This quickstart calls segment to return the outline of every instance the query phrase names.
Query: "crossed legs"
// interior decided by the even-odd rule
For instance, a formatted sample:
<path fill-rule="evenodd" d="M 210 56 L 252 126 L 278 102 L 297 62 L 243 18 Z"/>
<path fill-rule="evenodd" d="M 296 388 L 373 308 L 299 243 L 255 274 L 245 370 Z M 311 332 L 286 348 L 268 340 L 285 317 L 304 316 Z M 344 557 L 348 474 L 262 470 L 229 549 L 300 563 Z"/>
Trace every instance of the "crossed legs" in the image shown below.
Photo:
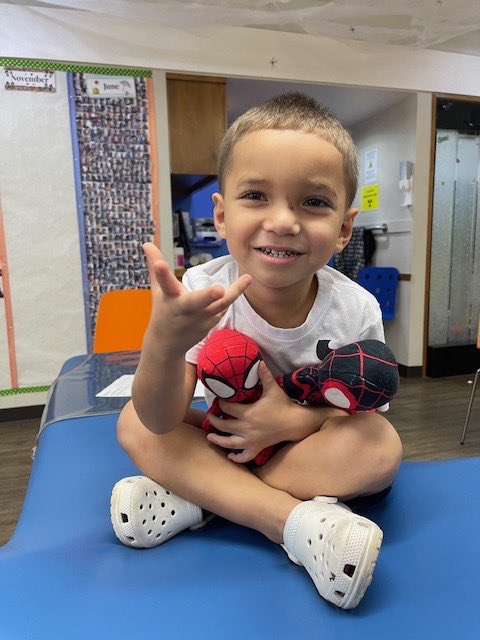
<path fill-rule="evenodd" d="M 186 500 L 236 523 L 258 530 L 274 542 L 282 543 L 286 521 L 292 510 L 302 502 L 317 496 L 334 496 L 345 499 L 377 492 L 391 484 L 400 464 L 402 449 L 399 437 L 389 422 L 379 414 L 369 413 L 335 417 L 326 421 L 320 430 L 302 441 L 285 446 L 266 464 L 253 471 L 226 458 L 225 452 L 208 442 L 200 429 L 188 423 L 179 424 L 168 434 L 155 435 L 143 427 L 138 418 L 132 404 L 128 403 L 121 415 L 118 425 L 118 441 L 145 475 Z"/>

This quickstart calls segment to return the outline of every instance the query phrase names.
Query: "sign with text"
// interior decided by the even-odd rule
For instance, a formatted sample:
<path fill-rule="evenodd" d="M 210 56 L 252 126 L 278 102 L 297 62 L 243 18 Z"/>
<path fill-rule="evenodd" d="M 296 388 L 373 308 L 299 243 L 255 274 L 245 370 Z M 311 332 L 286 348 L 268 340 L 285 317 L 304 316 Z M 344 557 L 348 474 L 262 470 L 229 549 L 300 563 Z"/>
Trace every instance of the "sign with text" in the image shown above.
<path fill-rule="evenodd" d="M 56 92 L 55 72 L 46 70 L 40 71 L 21 69 L 14 69 L 4 68 L 5 78 L 5 90 L 24 90 L 42 92 Z"/>
<path fill-rule="evenodd" d="M 368 151 L 364 153 L 364 184 L 369 185 L 373 184 L 377 182 L 377 149 L 375 148 Z"/>
<path fill-rule="evenodd" d="M 86 75 L 85 78 L 86 83 L 87 95 L 94 98 L 136 98 L 135 81 L 134 77 L 120 76 L 100 76 Z"/>
<path fill-rule="evenodd" d="M 379 185 L 377 184 L 366 186 L 361 187 L 361 211 L 368 211 L 378 209 L 379 189 Z"/>

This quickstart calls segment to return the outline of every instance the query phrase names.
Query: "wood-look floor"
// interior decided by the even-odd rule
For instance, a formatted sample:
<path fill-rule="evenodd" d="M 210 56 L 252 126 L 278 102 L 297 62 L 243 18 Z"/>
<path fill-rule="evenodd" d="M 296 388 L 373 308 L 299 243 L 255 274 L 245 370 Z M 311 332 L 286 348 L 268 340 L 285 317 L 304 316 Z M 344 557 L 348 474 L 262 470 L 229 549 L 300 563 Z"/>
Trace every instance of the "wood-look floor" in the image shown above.
<path fill-rule="evenodd" d="M 392 404 L 388 417 L 400 433 L 404 446 L 405 460 L 429 460 L 480 455 L 480 387 L 477 391 L 472 411 L 466 442 L 462 447 L 459 442 L 471 387 L 467 384 L 468 376 L 457 376 L 449 378 L 402 379 L 400 391 Z M 12 534 L 23 502 L 31 465 L 31 455 L 39 423 L 39 419 L 14 422 L 0 422 L 0 545 L 4 544 Z"/>

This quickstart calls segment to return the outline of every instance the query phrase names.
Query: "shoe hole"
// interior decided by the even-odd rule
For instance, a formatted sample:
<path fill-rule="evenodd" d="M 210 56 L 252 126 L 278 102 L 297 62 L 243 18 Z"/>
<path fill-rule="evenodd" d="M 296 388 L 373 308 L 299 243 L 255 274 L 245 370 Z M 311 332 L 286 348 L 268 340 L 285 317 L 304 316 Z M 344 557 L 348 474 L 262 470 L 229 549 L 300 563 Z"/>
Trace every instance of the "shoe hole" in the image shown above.
<path fill-rule="evenodd" d="M 159 532 L 156 536 L 157 539 L 161 537 L 162 534 L 160 533 Z"/>
<path fill-rule="evenodd" d="M 157 493 L 154 489 L 153 493 L 156 497 L 157 495 Z"/>
<path fill-rule="evenodd" d="M 140 510 L 143 510 L 143 504 L 142 504 L 139 506 Z"/>
<path fill-rule="evenodd" d="M 167 537 L 171 535 L 173 533 L 171 531 L 167 533 Z"/>
<path fill-rule="evenodd" d="M 335 523 L 331 524 L 331 527 L 329 528 L 333 529 L 335 527 Z"/>
<path fill-rule="evenodd" d="M 326 520 L 326 518 L 323 518 L 319 521 L 322 523 L 324 523 Z"/>
<path fill-rule="evenodd" d="M 148 497 L 148 492 L 145 492 L 145 497 L 149 498 Z"/>
<path fill-rule="evenodd" d="M 162 509 L 163 508 L 165 507 L 165 503 L 163 501 L 161 504 Z"/>
<path fill-rule="evenodd" d="M 174 511 L 176 510 L 172 510 L 171 513 L 172 516 L 174 516 L 176 512 Z"/>
<path fill-rule="evenodd" d="M 161 526 L 165 526 L 166 522 L 166 520 L 163 520 L 161 524 L 163 525 Z"/>
<path fill-rule="evenodd" d="M 311 539 L 308 539 L 307 542 L 308 546 L 311 546 L 312 544 L 312 543 Z"/>
<path fill-rule="evenodd" d="M 318 538 L 321 542 L 323 539 L 323 535 L 321 532 L 318 537 Z"/>
<path fill-rule="evenodd" d="M 123 513 L 121 513 L 121 518 L 123 523 L 125 523 L 129 522 L 129 519 L 127 514 Z"/>
<path fill-rule="evenodd" d="M 317 556 L 316 555 L 312 556 L 314 557 L 314 562 L 317 562 Z"/>
<path fill-rule="evenodd" d="M 335 590 L 335 594 L 340 597 L 343 598 L 345 595 L 345 593 L 341 591 L 337 590 Z"/>
<path fill-rule="evenodd" d="M 151 535 L 152 532 L 151 528 L 147 533 L 147 535 Z"/>
<path fill-rule="evenodd" d="M 132 541 L 135 541 L 134 537 L 131 536 L 127 536 L 127 540 L 128 539 Z"/>
<path fill-rule="evenodd" d="M 152 504 L 149 504 L 149 508 L 151 511 L 152 507 Z"/>
<path fill-rule="evenodd" d="M 171 495 L 171 492 L 167 490 L 166 491 L 166 495 Z"/>
<path fill-rule="evenodd" d="M 154 514 L 152 517 L 152 521 L 155 521 L 156 520 L 156 516 Z"/>
<path fill-rule="evenodd" d="M 350 564 L 346 564 L 344 567 L 344 573 L 350 577 L 353 577 L 356 567 L 355 566 Z"/>
<path fill-rule="evenodd" d="M 144 519 L 142 523 L 142 525 L 145 525 L 146 523 L 146 519 Z"/>

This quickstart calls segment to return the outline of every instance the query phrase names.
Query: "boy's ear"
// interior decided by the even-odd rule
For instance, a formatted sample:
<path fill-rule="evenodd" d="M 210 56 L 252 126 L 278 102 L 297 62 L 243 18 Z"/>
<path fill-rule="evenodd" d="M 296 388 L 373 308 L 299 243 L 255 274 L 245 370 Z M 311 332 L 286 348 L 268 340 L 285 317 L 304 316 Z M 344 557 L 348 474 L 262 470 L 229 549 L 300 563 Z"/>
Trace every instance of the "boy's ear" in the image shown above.
<path fill-rule="evenodd" d="M 339 253 L 343 250 L 350 240 L 352 233 L 353 225 L 355 218 L 358 213 L 358 209 L 354 208 L 350 208 L 345 214 L 343 223 L 337 240 L 335 253 Z"/>
<path fill-rule="evenodd" d="M 219 193 L 212 193 L 212 200 L 214 204 L 213 216 L 216 229 L 222 239 L 226 239 L 225 230 L 225 218 L 224 203 L 223 196 Z"/>

